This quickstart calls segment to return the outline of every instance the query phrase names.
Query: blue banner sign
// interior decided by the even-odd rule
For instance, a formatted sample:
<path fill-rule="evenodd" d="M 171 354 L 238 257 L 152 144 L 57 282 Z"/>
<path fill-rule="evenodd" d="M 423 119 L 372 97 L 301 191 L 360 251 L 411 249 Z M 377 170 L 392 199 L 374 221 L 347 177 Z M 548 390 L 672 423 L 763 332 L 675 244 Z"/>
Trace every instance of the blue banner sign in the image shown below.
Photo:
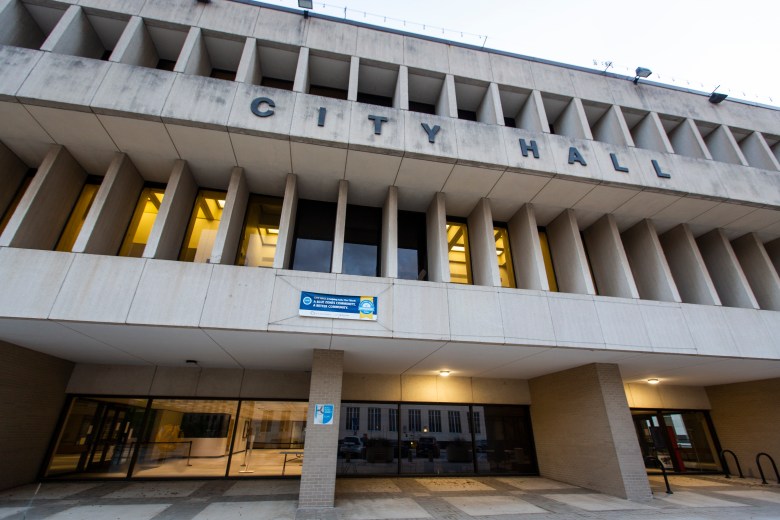
<path fill-rule="evenodd" d="M 371 296 L 360 296 L 334 295 L 301 291 L 299 310 L 299 316 L 332 318 L 341 319 L 357 319 L 377 321 L 377 297 Z"/>

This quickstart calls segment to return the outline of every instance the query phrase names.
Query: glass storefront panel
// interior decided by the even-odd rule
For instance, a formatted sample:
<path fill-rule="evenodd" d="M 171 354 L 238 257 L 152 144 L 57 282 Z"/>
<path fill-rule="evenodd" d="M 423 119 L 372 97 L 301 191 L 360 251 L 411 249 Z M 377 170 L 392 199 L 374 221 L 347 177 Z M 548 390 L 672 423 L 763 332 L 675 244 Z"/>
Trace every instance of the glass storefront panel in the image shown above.
<path fill-rule="evenodd" d="M 242 477 L 261 476 L 301 476 L 305 432 L 308 404 L 304 402 L 242 401 L 229 475 Z"/>
<path fill-rule="evenodd" d="M 254 267 L 273 267 L 274 258 L 278 239 L 282 205 L 282 198 L 259 195 L 251 195 L 248 203 L 242 238 L 235 265 Z"/>
<path fill-rule="evenodd" d="M 463 223 L 448 221 L 446 226 L 447 232 L 450 279 L 451 283 L 472 284 L 470 256 L 467 225 Z"/>
<path fill-rule="evenodd" d="M 378 475 L 383 474 L 398 474 L 398 405 L 394 403 L 355 403 L 343 402 L 341 409 L 339 430 L 337 475 L 362 474 Z"/>
<path fill-rule="evenodd" d="M 121 478 L 126 477 L 141 429 L 143 417 L 147 404 L 147 399 L 99 398 L 78 397 L 71 401 L 69 410 L 47 469 L 45 473 L 46 477 L 69 476 L 107 478 Z"/>
<path fill-rule="evenodd" d="M 228 458 L 238 405 L 238 401 L 169 399 L 154 399 L 146 423 L 133 472 L 133 477 L 185 477 L 224 476 L 227 469 Z"/>
<path fill-rule="evenodd" d="M 164 197 L 164 189 L 160 188 L 147 187 L 142 190 L 141 194 L 120 250 L 119 255 L 124 256 L 140 258 L 143 253 Z"/>
<path fill-rule="evenodd" d="M 225 205 L 226 193 L 221 191 L 201 190 L 198 194 L 178 260 L 199 263 L 205 263 L 209 261 L 216 237 L 223 210 Z"/>
<path fill-rule="evenodd" d="M 98 191 L 100 184 L 98 181 L 85 184 L 80 194 L 57 244 L 55 250 L 65 252 L 70 252 L 79 234 Z"/>
<path fill-rule="evenodd" d="M 402 436 L 402 457 L 400 463 L 400 472 L 406 474 L 441 474 L 450 473 L 467 474 L 474 473 L 474 447 L 468 426 L 469 406 L 465 405 L 437 404 L 410 404 L 400 406 L 400 413 Z"/>
<path fill-rule="evenodd" d="M 473 406 L 472 426 L 474 429 L 478 471 L 482 473 L 517 473 L 532 474 L 537 472 L 529 409 L 525 407 L 515 406 Z"/>

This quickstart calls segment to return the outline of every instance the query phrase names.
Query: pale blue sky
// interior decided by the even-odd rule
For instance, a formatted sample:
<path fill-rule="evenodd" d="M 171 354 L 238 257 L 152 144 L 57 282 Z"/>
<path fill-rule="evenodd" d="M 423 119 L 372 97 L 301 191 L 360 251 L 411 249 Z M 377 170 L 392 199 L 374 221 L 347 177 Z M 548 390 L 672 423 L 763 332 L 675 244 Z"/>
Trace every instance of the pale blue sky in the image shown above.
<path fill-rule="evenodd" d="M 348 18 L 372 24 L 391 27 L 452 40 L 481 45 L 482 40 L 466 33 L 461 39 L 459 31 L 488 36 L 486 47 L 567 63 L 595 68 L 593 61 L 613 61 L 612 71 L 628 75 L 639 65 L 654 71 L 650 79 L 709 92 L 720 84 L 720 90 L 734 97 L 780 106 L 780 71 L 776 58 L 780 43 L 780 2 L 776 0 L 708 1 L 682 0 L 657 0 L 642 2 L 619 0 L 548 0 L 536 1 L 484 0 L 479 2 L 428 0 L 395 0 L 391 2 L 372 0 L 333 0 L 315 3 L 315 12 L 343 17 L 346 5 Z M 297 8 L 297 0 L 264 0 L 268 3 Z M 406 26 L 390 18 L 408 20 Z M 442 33 L 441 28 L 457 31 Z"/>

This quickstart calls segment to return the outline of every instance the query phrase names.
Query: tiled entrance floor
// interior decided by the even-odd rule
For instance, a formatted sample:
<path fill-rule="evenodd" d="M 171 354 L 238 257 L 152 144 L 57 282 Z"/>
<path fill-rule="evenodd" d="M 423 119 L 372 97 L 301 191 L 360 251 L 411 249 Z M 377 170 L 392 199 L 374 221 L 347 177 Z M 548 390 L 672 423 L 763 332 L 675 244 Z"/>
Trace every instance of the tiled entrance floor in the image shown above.
<path fill-rule="evenodd" d="M 272 520 L 323 518 L 338 520 L 434 519 L 459 520 L 475 518 L 490 520 L 524 519 L 533 520 L 631 519 L 700 520 L 743 518 L 766 520 L 780 518 L 780 485 L 757 486 L 745 481 L 719 479 L 714 477 L 670 477 L 673 495 L 666 495 L 661 478 L 650 476 L 654 498 L 646 502 L 634 502 L 604 495 L 544 478 L 526 477 L 357 478 L 338 480 L 335 509 L 315 512 L 297 509 L 298 480 L 119 482 L 55 482 L 25 486 L 0 493 L 0 519 L 7 520 L 213 520 L 251 519 Z"/>

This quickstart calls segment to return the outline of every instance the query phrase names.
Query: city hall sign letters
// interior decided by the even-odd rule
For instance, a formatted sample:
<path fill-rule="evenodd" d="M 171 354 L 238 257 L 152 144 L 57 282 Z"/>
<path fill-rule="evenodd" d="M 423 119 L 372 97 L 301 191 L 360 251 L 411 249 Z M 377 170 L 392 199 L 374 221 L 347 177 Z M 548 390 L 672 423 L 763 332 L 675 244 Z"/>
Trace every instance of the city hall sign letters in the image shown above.
<path fill-rule="evenodd" d="M 274 116 L 276 106 L 275 102 L 267 97 L 258 97 L 251 101 L 250 108 L 253 114 L 262 118 Z M 531 156 L 535 159 L 540 159 L 540 150 L 535 140 L 519 138 L 517 143 L 524 158 Z M 441 130 L 440 126 L 421 122 L 421 137 L 426 136 L 430 144 L 435 144 L 437 136 Z M 367 119 L 373 127 L 374 135 L 382 135 L 383 124 L 389 122 L 389 117 L 380 115 L 368 115 Z M 576 147 L 570 146 L 568 152 L 568 164 L 578 163 L 583 166 L 587 166 L 587 162 L 584 157 Z M 610 152 L 610 158 L 615 171 L 623 173 L 629 173 L 629 168 L 621 164 L 617 154 Z M 327 116 L 327 107 L 319 107 L 317 111 L 317 126 L 325 127 Z M 657 176 L 661 178 L 671 178 L 671 174 L 663 169 L 654 158 L 651 163 Z"/>

